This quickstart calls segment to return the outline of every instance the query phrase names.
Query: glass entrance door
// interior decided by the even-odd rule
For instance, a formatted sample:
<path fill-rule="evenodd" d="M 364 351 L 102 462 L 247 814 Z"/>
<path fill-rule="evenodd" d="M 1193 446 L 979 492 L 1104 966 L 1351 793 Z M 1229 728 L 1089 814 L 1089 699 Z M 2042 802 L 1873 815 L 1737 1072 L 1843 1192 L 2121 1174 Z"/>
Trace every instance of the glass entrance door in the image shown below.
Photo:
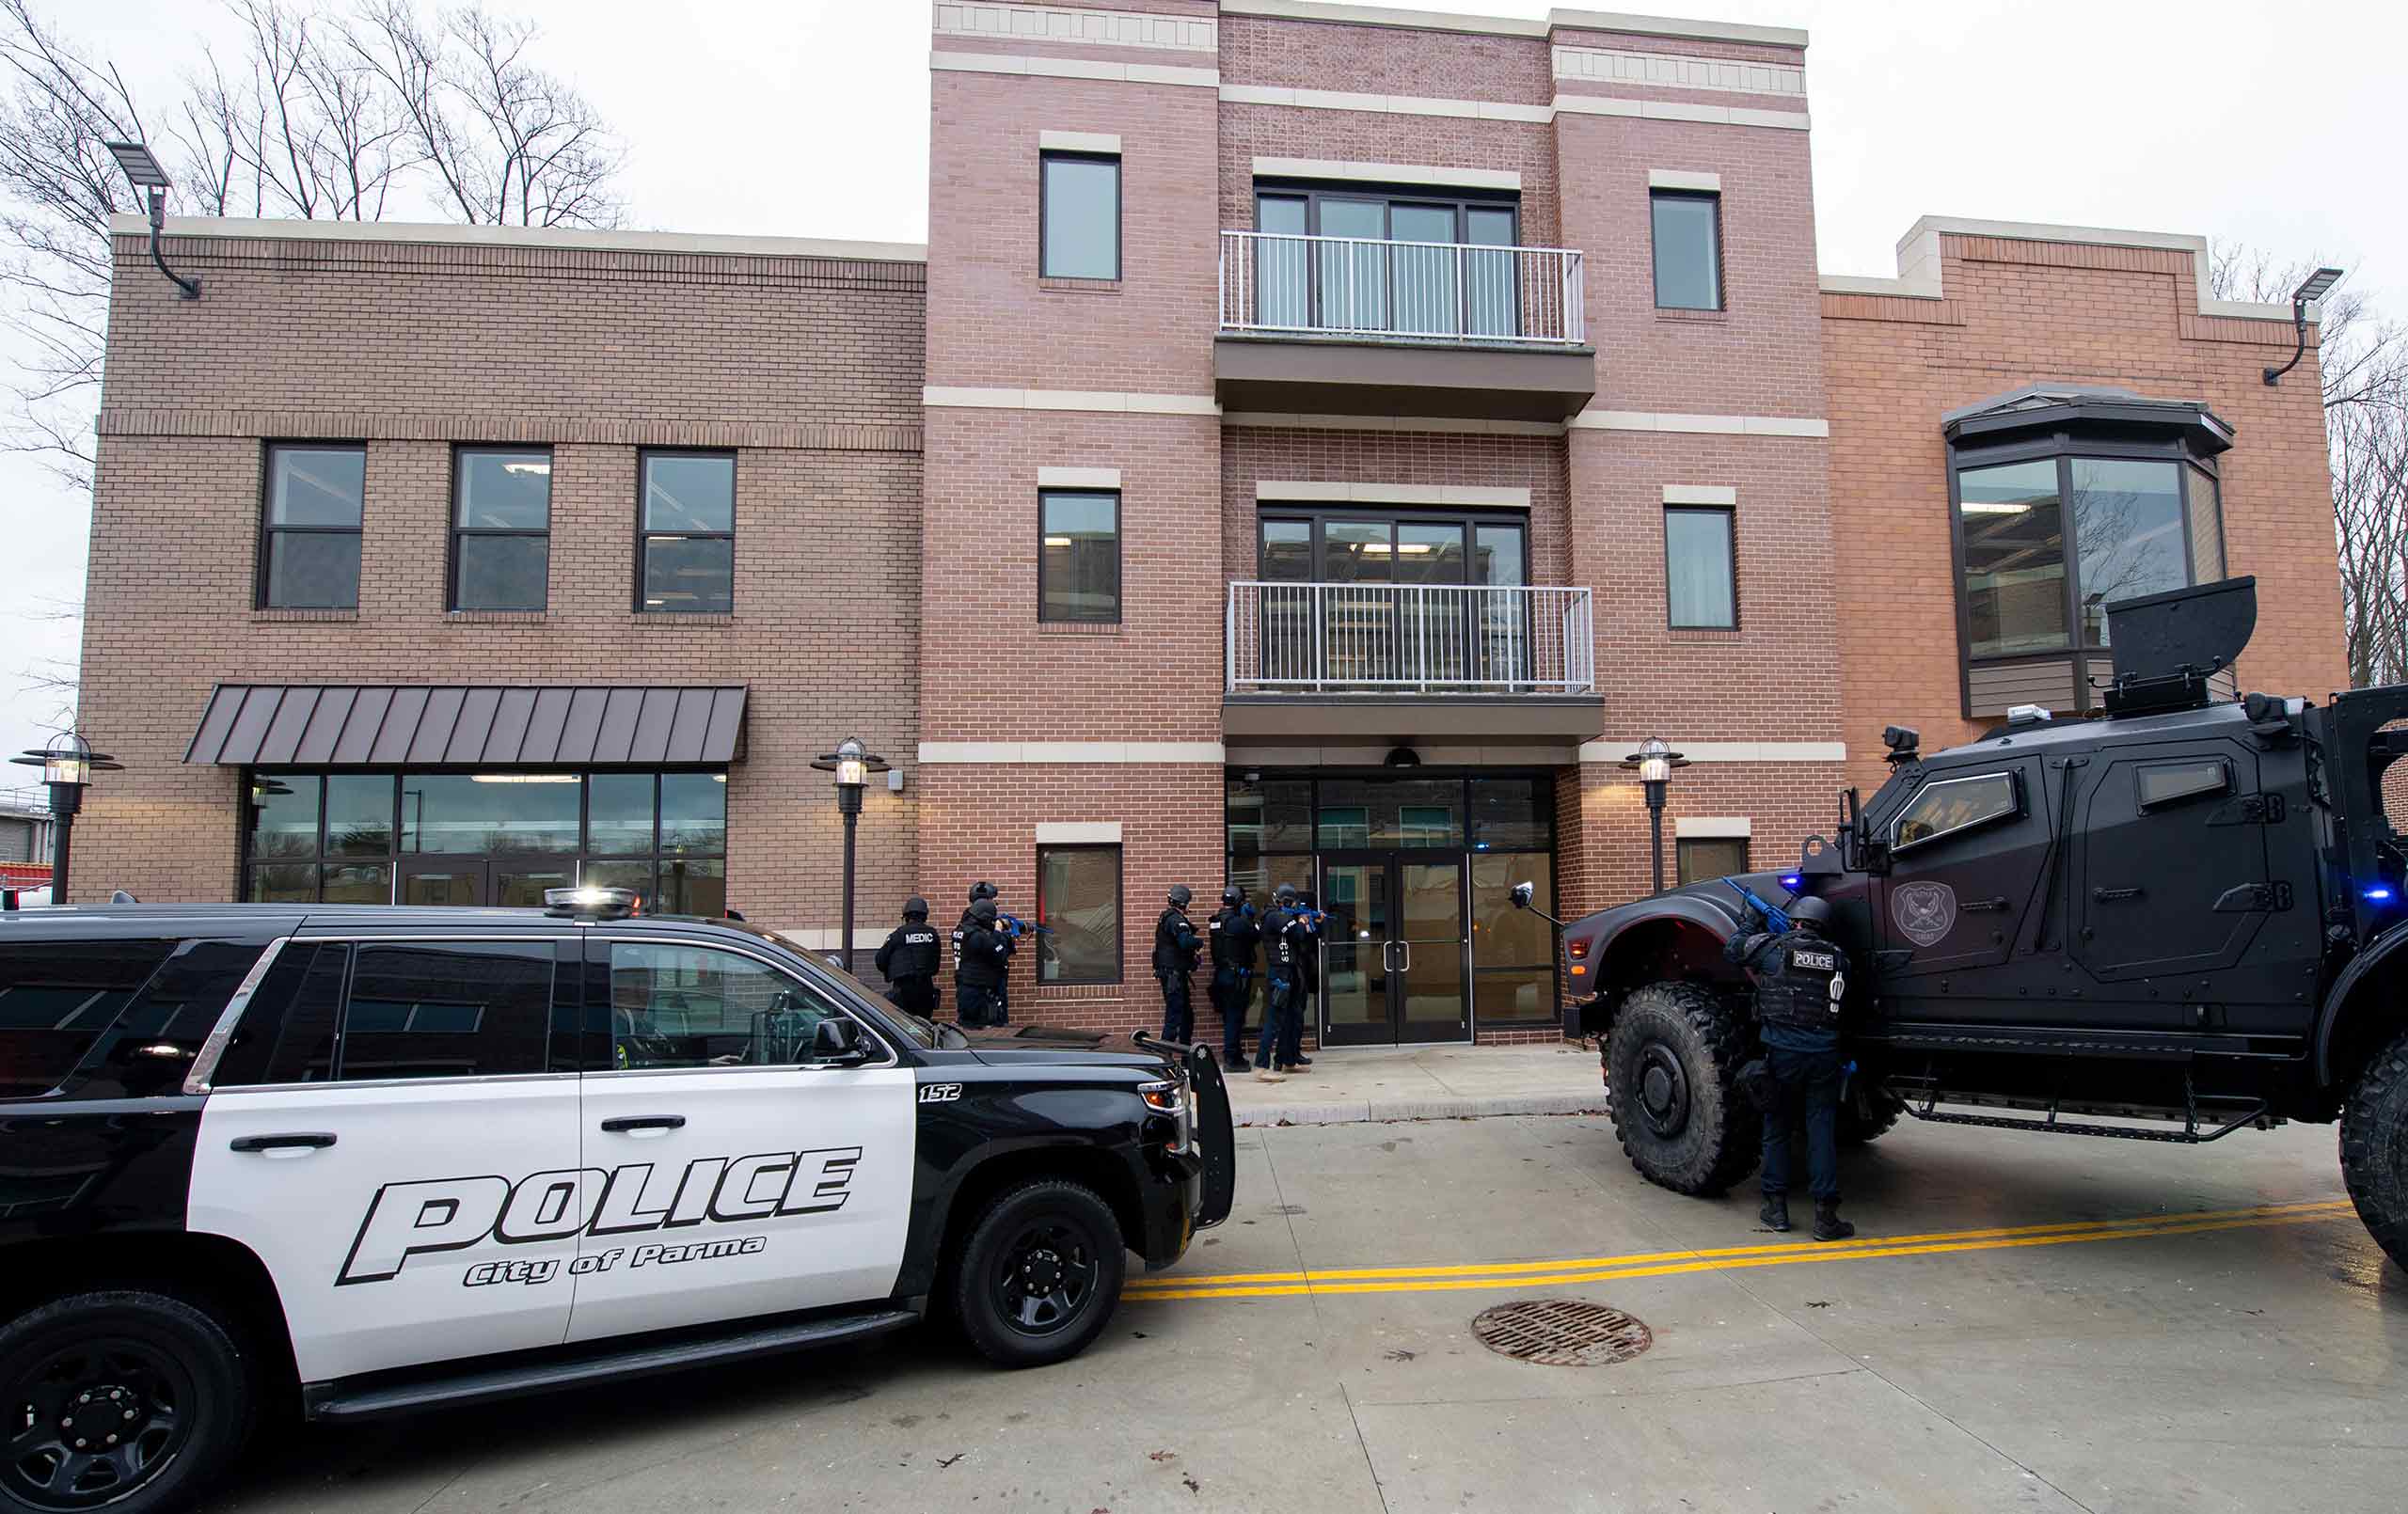
<path fill-rule="evenodd" d="M 577 881 L 575 861 L 569 858 L 454 856 L 411 856 L 401 862 L 396 902 L 402 905 L 542 907 L 546 890 L 570 887 Z"/>
<path fill-rule="evenodd" d="M 1320 860 L 1322 907 L 1327 915 L 1320 955 L 1320 1040 L 1329 1046 L 1465 1041 L 1470 1033 L 1464 960 L 1466 941 L 1463 862 L 1459 856 L 1384 851 L 1323 854 Z"/>

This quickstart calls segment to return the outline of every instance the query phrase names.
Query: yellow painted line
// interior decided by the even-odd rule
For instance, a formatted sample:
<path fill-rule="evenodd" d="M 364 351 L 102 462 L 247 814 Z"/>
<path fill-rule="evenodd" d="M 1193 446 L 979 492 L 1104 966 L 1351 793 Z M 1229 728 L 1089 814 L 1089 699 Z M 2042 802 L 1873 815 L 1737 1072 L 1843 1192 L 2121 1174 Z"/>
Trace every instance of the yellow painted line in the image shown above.
<path fill-rule="evenodd" d="M 1840 1243 L 1788 1242 L 1772 1245 L 1538 1262 L 1409 1269 L 1368 1269 L 1296 1273 L 1150 1279 L 1128 1286 L 1123 1298 L 1134 1301 L 1482 1289 L 1514 1285 L 1551 1285 L 1735 1269 L 1887 1257 L 1941 1254 L 2319 1222 L 2344 1216 L 2352 1209 L 2347 1199 L 2152 1217 L 1867 1238 Z"/>

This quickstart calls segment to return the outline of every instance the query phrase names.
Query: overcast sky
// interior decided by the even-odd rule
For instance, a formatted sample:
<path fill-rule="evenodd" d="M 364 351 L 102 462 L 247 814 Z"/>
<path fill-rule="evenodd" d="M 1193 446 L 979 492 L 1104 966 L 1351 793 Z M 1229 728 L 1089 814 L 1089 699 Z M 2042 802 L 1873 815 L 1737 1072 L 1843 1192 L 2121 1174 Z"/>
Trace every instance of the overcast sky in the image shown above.
<path fill-rule="evenodd" d="M 2399 0 L 1717 0 L 1687 13 L 1807 28 L 1820 264 L 1827 273 L 1893 274 L 1894 241 L 1921 213 L 2198 232 L 2337 263 L 2389 313 L 2408 315 L 2408 208 L 2400 60 L 2408 55 L 2408 5 Z M 492 0 L 541 24 L 540 61 L 577 83 L 623 133 L 631 153 L 623 187 L 636 226 L 657 229 L 915 241 L 925 239 L 929 6 L 908 0 Z M 0 751 L 38 743 L 55 702 L 19 691 L 12 668 L 74 651 L 72 630 L 39 620 L 40 606 L 80 598 L 88 511 L 35 464 L 0 457 L 22 557 L 12 659 L 0 670 Z M 221 12 L 192 0 L 35 0 L 67 32 L 117 62 L 153 105 L 167 97 L 203 38 L 227 36 Z M 1541 18 L 1543 0 L 1434 0 L 1422 8 Z"/>

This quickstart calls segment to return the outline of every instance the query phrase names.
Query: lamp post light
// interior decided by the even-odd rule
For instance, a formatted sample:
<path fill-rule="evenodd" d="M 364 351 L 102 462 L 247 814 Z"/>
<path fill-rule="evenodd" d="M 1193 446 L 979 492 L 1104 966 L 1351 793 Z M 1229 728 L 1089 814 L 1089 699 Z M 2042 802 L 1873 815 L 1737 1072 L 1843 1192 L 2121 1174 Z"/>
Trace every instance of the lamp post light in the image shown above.
<path fill-rule="evenodd" d="M 95 752 L 80 733 L 69 730 L 53 738 L 43 749 L 30 749 L 11 760 L 14 764 L 42 767 L 55 826 L 52 869 L 51 899 L 54 905 L 65 905 L 70 882 L 72 821 L 81 809 L 83 794 L 95 771 L 120 771 L 123 765 L 105 754 Z"/>
<path fill-rule="evenodd" d="M 1621 765 L 1625 770 L 1636 770 L 1640 775 L 1650 817 L 1653 891 L 1660 894 L 1665 887 L 1663 834 L 1663 814 L 1671 773 L 1675 768 L 1687 765 L 1689 761 L 1658 737 L 1649 737 L 1642 741 L 1639 750 L 1625 756 Z"/>
<path fill-rule="evenodd" d="M 2273 387 L 2303 359 L 2305 348 L 2305 330 L 2308 305 L 2321 300 L 2344 276 L 2344 270 L 2329 267 L 2320 267 L 2306 276 L 2294 292 L 2291 299 L 2295 336 L 2295 350 L 2290 359 L 2279 367 L 2269 367 L 2262 371 L 2263 384 Z"/>
<path fill-rule="evenodd" d="M 112 155 L 134 187 L 147 198 L 150 255 L 158 271 L 177 287 L 181 300 L 198 300 L 200 293 L 200 280 L 175 273 L 165 261 L 161 247 L 166 191 L 171 181 L 145 143 L 108 141 L 102 145 Z"/>
<path fill-rule="evenodd" d="M 848 737 L 840 742 L 835 751 L 820 755 L 812 765 L 813 768 L 832 773 L 839 809 L 845 826 L 842 907 L 841 963 L 848 973 L 853 968 L 857 827 L 868 774 L 886 771 L 890 765 L 881 757 L 868 752 L 860 739 Z"/>

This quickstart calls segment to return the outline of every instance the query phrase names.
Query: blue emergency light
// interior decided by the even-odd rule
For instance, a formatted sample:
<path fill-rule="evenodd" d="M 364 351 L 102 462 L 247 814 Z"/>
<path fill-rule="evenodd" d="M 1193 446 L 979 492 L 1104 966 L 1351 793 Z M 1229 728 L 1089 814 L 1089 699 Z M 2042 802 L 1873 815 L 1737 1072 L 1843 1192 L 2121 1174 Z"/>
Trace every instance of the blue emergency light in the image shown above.
<path fill-rule="evenodd" d="M 2394 891 L 2387 886 L 2379 886 L 2364 890 L 2363 897 L 2369 902 L 2378 903 L 2389 902 L 2394 896 Z"/>

